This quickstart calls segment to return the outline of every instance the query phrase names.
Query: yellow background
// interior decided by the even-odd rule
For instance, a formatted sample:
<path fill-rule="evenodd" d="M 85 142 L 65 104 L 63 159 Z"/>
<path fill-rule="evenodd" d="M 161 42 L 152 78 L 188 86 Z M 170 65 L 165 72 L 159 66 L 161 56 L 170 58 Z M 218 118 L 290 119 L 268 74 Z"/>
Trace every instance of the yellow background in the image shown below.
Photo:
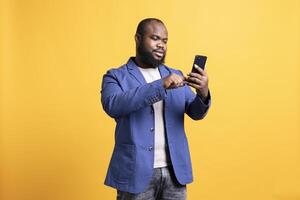
<path fill-rule="evenodd" d="M 156 1 L 118 0 L 107 1 L 85 0 L 25 0 L 1 0 L 0 7 L 0 126 L 1 136 L 0 145 L 1 200 L 115 200 L 115 190 L 103 185 L 105 175 L 112 151 L 114 134 L 114 121 L 103 112 L 99 99 L 99 93 L 102 76 L 109 68 L 119 66 L 127 61 L 128 57 L 135 54 L 134 34 L 138 22 L 145 17 L 156 17 L 164 20 L 169 32 L 169 47 L 166 64 L 181 69 L 185 74 L 189 71 L 195 54 L 204 54 L 208 56 L 207 69 L 213 101 L 210 112 L 204 120 L 195 122 L 187 118 L 186 125 L 191 150 L 195 182 L 188 186 L 188 200 L 296 200 L 300 199 L 300 58 L 300 0 L 214 0 L 210 1 L 198 0 L 185 1 L 175 0 Z"/>

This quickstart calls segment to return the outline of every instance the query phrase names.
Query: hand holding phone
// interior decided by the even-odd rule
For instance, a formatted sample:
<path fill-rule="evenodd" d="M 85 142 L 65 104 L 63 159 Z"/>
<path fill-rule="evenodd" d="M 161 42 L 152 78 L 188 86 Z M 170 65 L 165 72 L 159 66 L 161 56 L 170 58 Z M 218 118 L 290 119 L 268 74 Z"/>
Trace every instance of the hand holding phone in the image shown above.
<path fill-rule="evenodd" d="M 207 58 L 206 56 L 198 55 L 196 55 L 194 61 L 192 68 L 192 73 L 188 73 L 188 76 L 184 79 L 186 80 L 186 84 L 196 89 L 197 95 L 198 93 L 203 101 L 204 101 L 207 99 L 208 95 L 208 79 L 207 74 L 205 71 L 201 72 L 197 69 L 196 70 L 195 64 L 203 70 L 205 69 L 205 66 Z"/>

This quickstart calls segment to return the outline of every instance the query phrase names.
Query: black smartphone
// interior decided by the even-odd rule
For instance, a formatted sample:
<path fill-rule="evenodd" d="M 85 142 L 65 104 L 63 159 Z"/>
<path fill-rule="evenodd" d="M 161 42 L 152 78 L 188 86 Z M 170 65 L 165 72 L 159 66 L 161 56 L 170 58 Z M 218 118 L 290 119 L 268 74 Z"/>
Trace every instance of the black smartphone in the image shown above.
<path fill-rule="evenodd" d="M 207 56 L 200 55 L 196 55 L 194 61 L 192 68 L 192 72 L 196 73 L 200 73 L 199 72 L 194 66 L 194 64 L 198 65 L 200 68 L 204 70 L 205 69 L 206 59 L 207 61 Z"/>

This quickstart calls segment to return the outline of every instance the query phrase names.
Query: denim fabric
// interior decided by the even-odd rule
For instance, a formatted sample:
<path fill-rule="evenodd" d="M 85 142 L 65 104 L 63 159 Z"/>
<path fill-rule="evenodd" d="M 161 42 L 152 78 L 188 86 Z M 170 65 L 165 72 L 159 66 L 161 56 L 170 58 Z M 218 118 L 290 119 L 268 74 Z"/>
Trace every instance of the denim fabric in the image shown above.
<path fill-rule="evenodd" d="M 117 200 L 186 200 L 186 185 L 183 185 L 179 184 L 172 169 L 172 167 L 164 167 L 162 168 L 156 168 L 154 169 L 152 178 L 147 188 L 144 192 L 136 194 L 117 190 Z"/>

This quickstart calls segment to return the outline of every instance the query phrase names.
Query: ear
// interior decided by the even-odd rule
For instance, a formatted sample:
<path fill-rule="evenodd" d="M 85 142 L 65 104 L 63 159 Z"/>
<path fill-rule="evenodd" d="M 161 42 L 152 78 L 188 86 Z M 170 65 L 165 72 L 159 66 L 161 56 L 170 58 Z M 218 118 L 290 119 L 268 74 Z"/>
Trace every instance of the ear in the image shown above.
<path fill-rule="evenodd" d="M 141 38 L 142 39 L 140 34 L 138 33 L 136 33 L 135 36 L 135 41 L 138 46 L 141 42 Z"/>

